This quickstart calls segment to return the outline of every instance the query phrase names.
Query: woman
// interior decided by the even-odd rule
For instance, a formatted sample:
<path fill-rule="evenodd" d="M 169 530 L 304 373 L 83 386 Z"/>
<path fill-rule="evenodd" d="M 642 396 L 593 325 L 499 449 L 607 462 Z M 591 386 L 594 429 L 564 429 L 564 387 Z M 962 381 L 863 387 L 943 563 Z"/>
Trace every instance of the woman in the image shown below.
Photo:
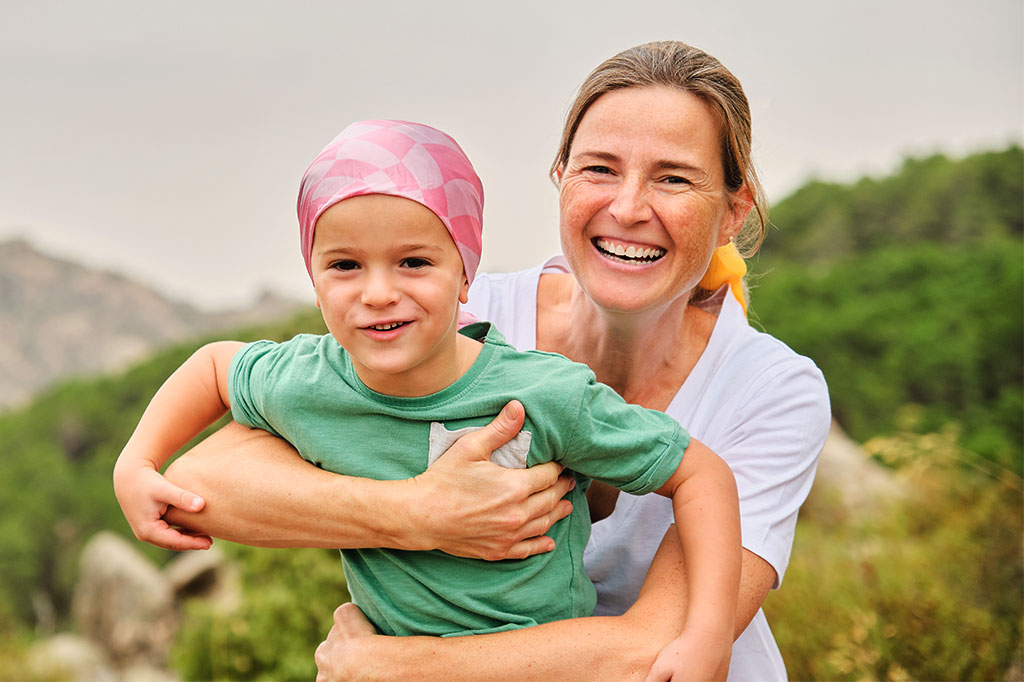
<path fill-rule="evenodd" d="M 830 418 L 825 383 L 813 363 L 746 325 L 744 296 L 730 245 L 735 239 L 756 249 L 765 230 L 762 192 L 750 159 L 750 112 L 739 82 L 712 56 L 676 41 L 640 45 L 601 64 L 586 80 L 571 110 L 552 172 L 559 189 L 562 254 L 531 271 L 479 279 L 471 294 L 469 311 L 496 324 L 515 346 L 558 352 L 590 366 L 599 378 L 631 402 L 668 412 L 731 464 L 738 483 L 743 521 L 744 562 L 730 679 L 785 679 L 785 669 L 760 607 L 770 588 L 779 586 L 788 559 L 798 508 L 808 493 Z M 686 615 L 678 544 L 664 537 L 673 516 L 657 498 L 616 497 L 595 489 L 590 501 L 597 519 L 585 563 L 598 591 L 598 616 L 492 635 L 441 640 L 375 637 L 351 607 L 339 609 L 334 630 L 316 654 L 323 679 L 643 679 L 662 645 L 673 637 Z M 475 540 L 462 547 L 434 525 L 424 525 L 424 545 L 493 558 L 542 550 L 546 539 L 536 536 L 565 510 L 553 501 L 565 483 L 543 490 L 555 472 L 540 472 L 517 488 L 477 458 L 517 428 L 505 413 L 490 430 L 458 446 L 444 469 L 404 482 L 333 481 L 265 456 L 269 473 L 241 481 L 213 456 L 188 458 L 172 476 L 187 489 L 205 492 L 221 511 L 207 520 L 171 517 L 207 532 L 261 544 L 383 545 L 410 548 L 411 527 L 423 522 L 424 513 L 407 507 L 433 475 L 460 482 L 460 503 L 490 508 L 465 514 L 463 530 L 478 538 L 477 527 L 491 527 L 496 505 L 472 496 L 472 485 L 491 475 L 501 504 L 517 498 L 511 532 L 492 544 Z M 285 490 L 341 489 L 348 518 L 320 519 Z M 242 491 L 252 485 L 272 511 L 252 521 Z M 684 662 L 667 657 L 649 679 L 668 679 L 673 671 L 689 675 Z M 365 527 L 369 510 L 388 510 L 391 529 Z M 237 449 L 238 434 L 220 435 Z"/>

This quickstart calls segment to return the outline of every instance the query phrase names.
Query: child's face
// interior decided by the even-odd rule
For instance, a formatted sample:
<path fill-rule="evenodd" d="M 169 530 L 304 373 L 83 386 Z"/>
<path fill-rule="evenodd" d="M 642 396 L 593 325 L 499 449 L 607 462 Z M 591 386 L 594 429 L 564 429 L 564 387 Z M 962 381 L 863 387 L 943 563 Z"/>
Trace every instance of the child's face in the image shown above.
<path fill-rule="evenodd" d="M 344 200 L 327 209 L 317 220 L 311 258 L 311 265 L 318 306 L 333 337 L 349 352 L 360 379 L 373 390 L 391 395 L 412 396 L 433 393 L 452 383 L 459 375 L 456 354 L 458 303 L 467 301 L 468 286 L 459 252 L 441 220 L 430 210 L 411 200 L 385 195 L 363 195 Z"/>

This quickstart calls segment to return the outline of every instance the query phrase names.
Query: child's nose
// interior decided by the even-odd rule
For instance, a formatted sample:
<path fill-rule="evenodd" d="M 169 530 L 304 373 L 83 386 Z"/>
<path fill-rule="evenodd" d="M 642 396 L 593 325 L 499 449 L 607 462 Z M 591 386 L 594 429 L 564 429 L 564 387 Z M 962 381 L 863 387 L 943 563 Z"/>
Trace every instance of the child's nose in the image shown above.
<path fill-rule="evenodd" d="M 362 304 L 373 307 L 383 307 L 398 302 L 398 290 L 390 276 L 383 272 L 370 272 L 365 281 L 365 285 L 362 292 Z"/>

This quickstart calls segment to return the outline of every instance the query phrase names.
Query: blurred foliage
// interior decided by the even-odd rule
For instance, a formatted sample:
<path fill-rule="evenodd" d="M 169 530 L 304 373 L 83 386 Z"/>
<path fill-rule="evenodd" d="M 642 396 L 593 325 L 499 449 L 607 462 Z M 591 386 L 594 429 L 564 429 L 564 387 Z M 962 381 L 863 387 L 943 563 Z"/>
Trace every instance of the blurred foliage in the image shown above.
<path fill-rule="evenodd" d="M 786 262 L 810 266 L 828 264 L 857 253 L 866 253 L 885 247 L 898 247 L 924 242 L 949 245 L 979 244 L 1008 237 L 1020 238 L 1024 230 L 1024 150 L 1016 144 L 1003 151 L 974 154 L 958 161 L 940 155 L 908 159 L 897 173 L 881 179 L 865 178 L 849 186 L 813 180 L 771 208 L 771 222 L 780 229 L 769 234 L 761 251 L 761 260 L 771 266 Z"/>
<path fill-rule="evenodd" d="M 1003 680 L 1014 663 L 1021 671 L 1024 569 L 1021 477 L 1001 469 L 963 469 L 975 456 L 959 446 L 955 427 L 931 434 L 903 431 L 867 442 L 866 450 L 893 467 L 904 496 L 882 501 L 877 509 L 845 513 L 828 501 L 829 490 L 817 487 L 804 507 L 783 589 L 770 595 L 764 606 L 792 679 L 851 680 Z"/>
<path fill-rule="evenodd" d="M 188 680 L 312 680 L 317 674 L 312 652 L 325 637 L 333 622 L 333 611 L 340 604 L 349 600 L 339 552 L 335 550 L 270 550 L 220 543 L 242 566 L 242 603 L 237 609 L 224 613 L 201 601 L 191 602 L 172 654 L 173 665 L 178 673 Z"/>
<path fill-rule="evenodd" d="M 770 596 L 766 608 L 793 679 L 988 679 L 1005 677 L 1013 665 L 1019 677 L 1022 638 L 1021 509 L 1024 274 L 1022 151 L 1017 146 L 956 161 L 940 156 L 911 160 L 893 178 L 865 179 L 848 187 L 813 181 L 773 209 L 773 222 L 780 226 L 752 265 L 753 322 L 815 360 L 828 378 L 836 419 L 904 484 L 905 496 L 887 501 L 871 516 L 843 508 L 827 489 L 815 489 L 803 515 L 784 589 Z M 65 628 L 80 546 L 101 528 L 131 535 L 113 496 L 110 478 L 114 461 L 156 388 L 201 342 L 166 350 L 120 376 L 75 380 L 42 394 L 28 407 L 0 416 L 0 669 L 16 677 L 27 638 Z M 314 674 L 312 651 L 331 625 L 331 612 L 347 596 L 337 552 L 252 549 L 223 543 L 240 565 L 243 583 L 242 604 L 227 614 L 206 603 L 192 603 L 172 656 L 185 679 L 311 679 Z M 316 309 L 296 319 L 232 335 L 237 339 L 287 338 L 301 331 L 325 332 Z M 152 558 L 164 562 L 172 553 L 139 544 Z"/>
<path fill-rule="evenodd" d="M 0 415 L 0 555 L 0 601 L 14 619 L 46 631 L 64 625 L 68 613 L 79 553 L 84 543 L 98 530 L 109 529 L 133 537 L 114 497 L 111 480 L 114 462 L 156 389 L 203 341 L 166 350 L 119 376 L 74 380 L 47 391 L 26 408 Z M 288 338 L 300 331 L 324 332 L 322 320 L 315 309 L 289 321 L 239 332 L 236 339 Z M 147 545 L 139 545 L 153 559 L 164 562 L 172 553 Z"/>
<path fill-rule="evenodd" d="M 32 677 L 31 672 L 28 668 L 26 656 L 31 639 L 30 633 L 23 623 L 14 618 L 5 604 L 0 603 L 0 682 L 24 682 Z"/>
<path fill-rule="evenodd" d="M 1024 311 L 1024 244 L 1020 238 L 1002 237 L 964 249 L 923 242 L 913 246 L 893 247 L 843 258 L 827 268 L 813 269 L 797 264 L 778 265 L 758 283 L 752 294 L 752 320 L 799 352 L 814 359 L 828 380 L 834 416 L 857 441 L 892 431 L 897 410 L 908 402 L 922 406 L 926 413 L 922 423 L 928 431 L 952 420 L 962 425 L 962 445 L 1021 475 L 1024 425 Z"/>

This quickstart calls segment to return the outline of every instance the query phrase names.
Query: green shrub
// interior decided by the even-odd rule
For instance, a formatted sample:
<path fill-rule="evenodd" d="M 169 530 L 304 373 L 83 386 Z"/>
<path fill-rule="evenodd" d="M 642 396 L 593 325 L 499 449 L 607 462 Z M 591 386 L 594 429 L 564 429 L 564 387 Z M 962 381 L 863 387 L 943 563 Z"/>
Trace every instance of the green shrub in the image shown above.
<path fill-rule="evenodd" d="M 278 550 L 251 548 L 224 543 L 241 567 L 242 601 L 238 608 L 224 614 L 206 602 L 195 601 L 187 607 L 185 620 L 172 651 L 172 664 L 176 671 L 186 680 L 311 680 L 317 675 L 313 655 L 316 647 L 326 636 L 333 622 L 333 611 L 340 604 L 349 600 L 339 554 L 336 550 Z"/>
<path fill-rule="evenodd" d="M 817 363 L 828 381 L 834 416 L 857 441 L 897 430 L 896 416 L 904 405 L 915 404 L 922 408 L 921 425 L 926 432 L 954 420 L 962 425 L 961 445 L 1020 475 L 1024 472 L 1021 438 L 1024 428 L 1024 242 L 1016 237 L 966 249 L 924 244 L 852 256 L 817 271 L 801 265 L 779 265 L 759 282 L 752 295 L 753 322 Z"/>
<path fill-rule="evenodd" d="M 902 433 L 866 444 L 870 452 L 894 465 L 908 497 L 890 502 L 881 510 L 865 510 L 860 518 L 835 514 L 833 505 L 814 499 L 828 494 L 827 490 L 814 490 L 797 530 L 794 552 L 782 590 L 769 596 L 765 607 L 792 679 L 853 680 L 866 679 L 975 680 L 1002 679 L 1021 657 L 1024 571 L 1021 478 L 1005 470 L 965 468 L 962 463 L 978 458 L 959 447 L 955 428 L 936 434 Z"/>

